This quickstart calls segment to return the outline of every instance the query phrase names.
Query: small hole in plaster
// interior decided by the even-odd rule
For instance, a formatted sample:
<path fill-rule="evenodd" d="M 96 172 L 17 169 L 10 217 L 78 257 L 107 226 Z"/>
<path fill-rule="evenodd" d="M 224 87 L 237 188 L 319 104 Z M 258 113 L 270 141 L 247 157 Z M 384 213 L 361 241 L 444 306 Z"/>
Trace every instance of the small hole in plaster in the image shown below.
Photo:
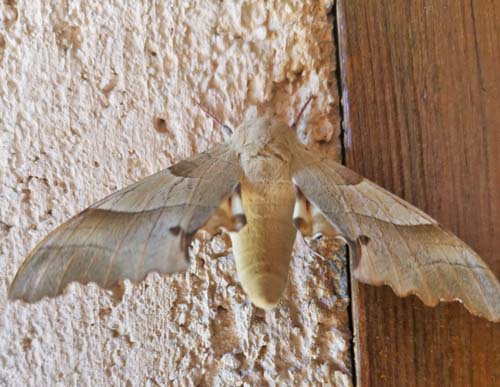
<path fill-rule="evenodd" d="M 23 199 L 21 200 L 25 203 L 29 203 L 31 199 L 31 190 L 29 189 L 23 189 L 22 192 L 24 195 Z"/>
<path fill-rule="evenodd" d="M 26 351 L 30 349 L 31 349 L 32 345 L 32 339 L 28 337 L 25 337 L 22 342 L 23 349 Z"/>
<path fill-rule="evenodd" d="M 69 191 L 68 185 L 63 181 L 59 183 L 64 194 L 67 194 Z M 55 181 L 55 185 L 58 185 L 57 182 L 58 181 Z"/>
<path fill-rule="evenodd" d="M 153 124 L 156 131 L 160 133 L 167 133 L 168 129 L 166 124 L 166 120 L 162 118 L 158 117 L 155 116 L 153 119 Z"/>
<path fill-rule="evenodd" d="M 128 346 L 132 346 L 134 345 L 134 341 L 130 335 L 126 334 L 127 335 L 123 335 L 123 339 L 126 343 Z"/>
<path fill-rule="evenodd" d="M 262 345 L 259 351 L 257 358 L 261 358 L 261 359 L 265 357 L 267 349 L 267 345 Z"/>
<path fill-rule="evenodd" d="M 71 134 L 75 136 L 79 136 L 80 138 L 80 135 L 77 129 L 73 127 L 68 128 L 70 129 Z"/>
<path fill-rule="evenodd" d="M 102 319 L 110 315 L 112 311 L 110 308 L 101 308 L 98 314 L 100 316 L 98 317 Z"/>
<path fill-rule="evenodd" d="M 262 365 L 258 363 L 254 363 L 253 369 L 255 373 L 259 374 L 264 375 L 264 369 Z"/>
<path fill-rule="evenodd" d="M 0 220 L 0 226 L 2 230 L 2 231 L 7 232 L 8 232 L 15 226 L 6 223 Z"/>
<path fill-rule="evenodd" d="M 217 313 L 227 313 L 228 311 L 228 309 L 221 305 L 220 305 L 218 306 L 217 307 Z"/>
<path fill-rule="evenodd" d="M 3 61 L 4 51 L 5 51 L 6 43 L 5 38 L 0 33 L 0 61 Z"/>
<path fill-rule="evenodd" d="M 98 161 L 94 161 L 93 165 L 94 163 L 94 167 L 99 167 L 100 165 Z"/>

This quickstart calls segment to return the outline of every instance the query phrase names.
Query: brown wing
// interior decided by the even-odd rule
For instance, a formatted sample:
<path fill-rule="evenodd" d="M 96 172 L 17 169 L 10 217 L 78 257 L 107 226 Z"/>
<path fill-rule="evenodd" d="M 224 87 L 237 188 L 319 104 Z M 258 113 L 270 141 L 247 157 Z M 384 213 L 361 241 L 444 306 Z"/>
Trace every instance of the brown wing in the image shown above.
<path fill-rule="evenodd" d="M 377 285 L 388 284 L 400 297 L 415 293 L 426 305 L 433 306 L 440 301 L 460 300 L 470 312 L 493 321 L 500 321 L 500 284 L 483 260 L 461 240 L 445 229 L 424 212 L 332 160 L 318 158 L 309 151 L 297 151 L 294 163 L 293 180 L 309 201 L 319 208 L 325 216 L 350 242 L 356 260 L 354 274 L 357 279 L 368 284 Z"/>
<path fill-rule="evenodd" d="M 85 210 L 56 229 L 40 242 L 27 258 L 14 279 L 9 292 L 9 298 L 34 302 L 45 296 L 54 297 L 61 293 L 69 282 L 77 281 L 83 283 L 94 282 L 104 288 L 110 289 L 124 278 L 137 282 L 142 280 L 148 272 L 173 273 L 184 270 L 188 267 L 187 248 L 193 234 L 211 218 L 210 225 L 214 227 L 213 220 L 220 211 L 219 206 L 239 183 L 241 171 L 237 157 L 226 145 L 220 145 L 207 152 L 194 156 L 142 180 L 108 197 Z"/>

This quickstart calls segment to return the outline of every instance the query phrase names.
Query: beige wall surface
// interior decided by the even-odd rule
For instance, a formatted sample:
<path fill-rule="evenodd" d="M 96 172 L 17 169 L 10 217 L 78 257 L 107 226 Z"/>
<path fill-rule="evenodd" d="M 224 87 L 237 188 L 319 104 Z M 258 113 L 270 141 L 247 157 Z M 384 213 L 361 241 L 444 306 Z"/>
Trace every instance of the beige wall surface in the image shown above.
<path fill-rule="evenodd" d="M 232 126 L 266 107 L 289 121 L 311 93 L 317 96 L 300 129 L 299 138 L 336 158 L 339 130 L 332 23 L 327 14 L 330 2 L 304 1 L 127 1 L 9 1 L 0 1 L 0 386 L 152 386 L 351 385 L 346 298 L 342 296 L 341 259 L 331 256 L 327 262 L 298 240 L 285 296 L 279 308 L 267 312 L 254 308 L 247 300 L 237 280 L 228 237 L 200 238 L 193 243 L 191 271 L 166 278 L 152 273 L 140 286 L 125 282 L 121 292 L 107 293 L 92 285 L 71 284 L 63 296 L 30 305 L 6 301 L 7 288 L 28 251 L 53 228 L 102 197 L 183 158 L 206 149 L 225 138 L 223 131 L 194 104 L 199 101 Z"/>

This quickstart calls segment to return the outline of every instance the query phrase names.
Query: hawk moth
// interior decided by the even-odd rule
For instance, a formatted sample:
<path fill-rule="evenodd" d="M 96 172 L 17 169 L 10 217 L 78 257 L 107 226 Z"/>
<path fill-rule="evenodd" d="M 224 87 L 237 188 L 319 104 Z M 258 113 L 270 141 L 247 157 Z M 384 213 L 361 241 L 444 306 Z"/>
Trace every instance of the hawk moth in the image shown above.
<path fill-rule="evenodd" d="M 238 276 L 244 290 L 255 305 L 262 308 L 271 308 L 277 305 L 286 286 L 293 245 L 298 230 L 305 236 L 321 234 L 340 238 L 348 244 L 355 260 L 354 277 L 365 283 L 375 285 L 388 284 L 400 297 L 415 293 L 426 305 L 433 306 L 440 301 L 460 300 L 470 312 L 492 321 L 500 321 L 500 284 L 481 258 L 468 246 L 425 213 L 338 163 L 315 153 L 300 142 L 291 127 L 269 115 L 243 122 L 232 134 L 229 140 L 207 151 L 184 160 L 113 194 L 91 206 L 53 231 L 34 248 L 20 268 L 10 288 L 9 298 L 34 302 L 45 296 L 52 297 L 60 295 L 68 284 L 74 281 L 82 283 L 94 282 L 103 288 L 111 289 L 121 280 L 142 281 L 149 272 L 169 274 L 186 270 L 188 266 L 188 247 L 193 236 L 200 228 L 213 232 L 223 227 L 230 232 Z M 296 126 L 304 106 L 292 127 Z"/>

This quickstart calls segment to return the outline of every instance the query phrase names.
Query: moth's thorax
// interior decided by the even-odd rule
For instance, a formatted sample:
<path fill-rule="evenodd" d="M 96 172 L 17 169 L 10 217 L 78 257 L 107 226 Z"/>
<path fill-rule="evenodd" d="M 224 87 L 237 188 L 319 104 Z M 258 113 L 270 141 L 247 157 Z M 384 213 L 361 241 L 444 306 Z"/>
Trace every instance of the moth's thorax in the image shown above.
<path fill-rule="evenodd" d="M 248 181 L 256 183 L 263 182 L 268 182 L 285 179 L 290 180 L 290 167 L 292 155 L 292 148 L 296 141 L 295 137 L 295 133 L 287 124 L 268 116 L 246 121 L 237 128 L 231 139 L 232 146 L 237 152 L 246 177 Z"/>

